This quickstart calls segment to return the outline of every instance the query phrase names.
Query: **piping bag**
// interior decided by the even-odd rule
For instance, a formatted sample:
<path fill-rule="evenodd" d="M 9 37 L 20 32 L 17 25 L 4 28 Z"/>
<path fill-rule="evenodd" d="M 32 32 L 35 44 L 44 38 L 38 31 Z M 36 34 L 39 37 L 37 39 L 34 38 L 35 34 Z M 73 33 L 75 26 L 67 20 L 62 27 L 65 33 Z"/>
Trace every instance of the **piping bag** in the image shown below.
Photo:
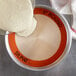
<path fill-rule="evenodd" d="M 53 8 L 59 12 L 61 14 L 63 14 L 68 15 L 66 14 L 70 15 L 73 15 L 73 19 L 71 27 L 71 32 L 74 39 L 76 39 L 76 0 L 50 0 L 52 7 Z"/>
<path fill-rule="evenodd" d="M 8 33 L 7 34 L 10 34 L 14 32 L 20 36 L 22 36 L 26 37 L 30 35 L 30 33 L 31 35 L 34 30 L 35 30 L 37 21 L 35 19 L 33 14 L 33 10 L 35 5 L 35 0 L 18 0 L 20 1 L 14 0 L 1 0 L 0 3 L 0 27 L 1 31 L 0 29 L 0 35 L 6 35 L 6 32 L 6 31 L 10 32 Z"/>

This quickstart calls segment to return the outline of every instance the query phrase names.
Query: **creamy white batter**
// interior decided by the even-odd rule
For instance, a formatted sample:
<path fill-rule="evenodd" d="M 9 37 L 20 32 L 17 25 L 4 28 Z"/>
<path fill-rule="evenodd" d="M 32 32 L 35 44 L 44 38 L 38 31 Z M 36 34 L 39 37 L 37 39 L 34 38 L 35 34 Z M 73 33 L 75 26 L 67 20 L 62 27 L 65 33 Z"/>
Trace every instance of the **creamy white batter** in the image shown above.
<path fill-rule="evenodd" d="M 28 36 L 33 32 L 36 26 L 36 22 L 33 16 L 33 11 L 32 4 L 30 0 L 0 0 L 0 29 L 1 29 L 12 32 L 16 32 L 18 35 L 27 37 Z"/>
<path fill-rule="evenodd" d="M 40 60 L 38 61 L 43 60 L 44 60 L 49 58 L 55 54 L 59 47 L 61 40 L 61 36 L 60 31 L 57 25 L 54 21 L 47 17 L 43 15 L 35 15 L 35 17 L 37 21 L 37 26 L 34 32 L 28 37 L 27 38 L 21 37 L 17 35 L 15 37 L 16 42 L 17 46 L 20 51 L 24 56 L 33 60 Z"/>

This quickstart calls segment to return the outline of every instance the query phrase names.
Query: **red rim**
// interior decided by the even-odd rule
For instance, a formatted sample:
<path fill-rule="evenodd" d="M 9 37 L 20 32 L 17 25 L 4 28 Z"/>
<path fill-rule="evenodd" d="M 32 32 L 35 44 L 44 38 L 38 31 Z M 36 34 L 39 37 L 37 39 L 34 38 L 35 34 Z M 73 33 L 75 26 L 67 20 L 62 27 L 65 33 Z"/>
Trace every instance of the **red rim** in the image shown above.
<path fill-rule="evenodd" d="M 76 30 L 75 29 L 71 27 L 71 30 L 76 33 Z"/>
<path fill-rule="evenodd" d="M 47 16 L 54 21 L 55 21 L 55 22 L 58 26 L 60 30 L 61 34 L 61 42 L 59 48 L 55 54 L 53 56 L 46 60 L 40 61 L 36 61 L 29 59 L 22 54 L 17 47 L 15 40 L 15 33 L 11 34 L 8 35 L 8 40 L 10 48 L 13 54 L 18 60 L 24 64 L 34 67 L 41 67 L 49 65 L 55 62 L 63 53 L 66 46 L 67 39 L 67 35 L 66 30 L 63 23 L 59 17 L 51 11 L 43 8 L 35 8 L 34 13 L 35 14 L 41 14 Z"/>

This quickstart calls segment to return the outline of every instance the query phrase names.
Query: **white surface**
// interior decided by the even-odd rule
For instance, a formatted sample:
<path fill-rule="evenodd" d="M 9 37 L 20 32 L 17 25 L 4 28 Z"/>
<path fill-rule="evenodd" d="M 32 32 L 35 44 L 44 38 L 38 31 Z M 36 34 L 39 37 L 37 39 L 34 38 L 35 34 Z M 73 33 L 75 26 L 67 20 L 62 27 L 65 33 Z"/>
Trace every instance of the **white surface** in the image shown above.
<path fill-rule="evenodd" d="M 47 59 L 54 55 L 57 51 L 59 47 L 61 40 L 61 36 L 60 31 L 56 23 L 51 19 L 50 18 L 43 15 L 35 15 L 36 20 L 38 21 L 36 30 L 32 33 L 34 34 L 32 34 L 27 38 L 21 37 L 16 35 L 15 37 L 16 43 L 20 52 L 26 57 L 33 60 L 38 60 L 38 61 Z"/>

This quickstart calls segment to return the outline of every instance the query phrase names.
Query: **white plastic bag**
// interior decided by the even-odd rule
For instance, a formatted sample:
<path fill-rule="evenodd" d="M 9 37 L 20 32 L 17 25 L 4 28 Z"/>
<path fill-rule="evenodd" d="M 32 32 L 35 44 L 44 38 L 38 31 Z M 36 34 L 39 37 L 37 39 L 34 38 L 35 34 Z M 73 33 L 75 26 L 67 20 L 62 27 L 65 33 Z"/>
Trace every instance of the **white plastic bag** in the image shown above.
<path fill-rule="evenodd" d="M 50 0 L 52 7 L 53 8 L 59 12 L 59 13 L 64 14 L 72 14 L 73 16 L 73 23 L 71 28 L 72 30 L 73 37 L 76 38 L 76 0 Z"/>

